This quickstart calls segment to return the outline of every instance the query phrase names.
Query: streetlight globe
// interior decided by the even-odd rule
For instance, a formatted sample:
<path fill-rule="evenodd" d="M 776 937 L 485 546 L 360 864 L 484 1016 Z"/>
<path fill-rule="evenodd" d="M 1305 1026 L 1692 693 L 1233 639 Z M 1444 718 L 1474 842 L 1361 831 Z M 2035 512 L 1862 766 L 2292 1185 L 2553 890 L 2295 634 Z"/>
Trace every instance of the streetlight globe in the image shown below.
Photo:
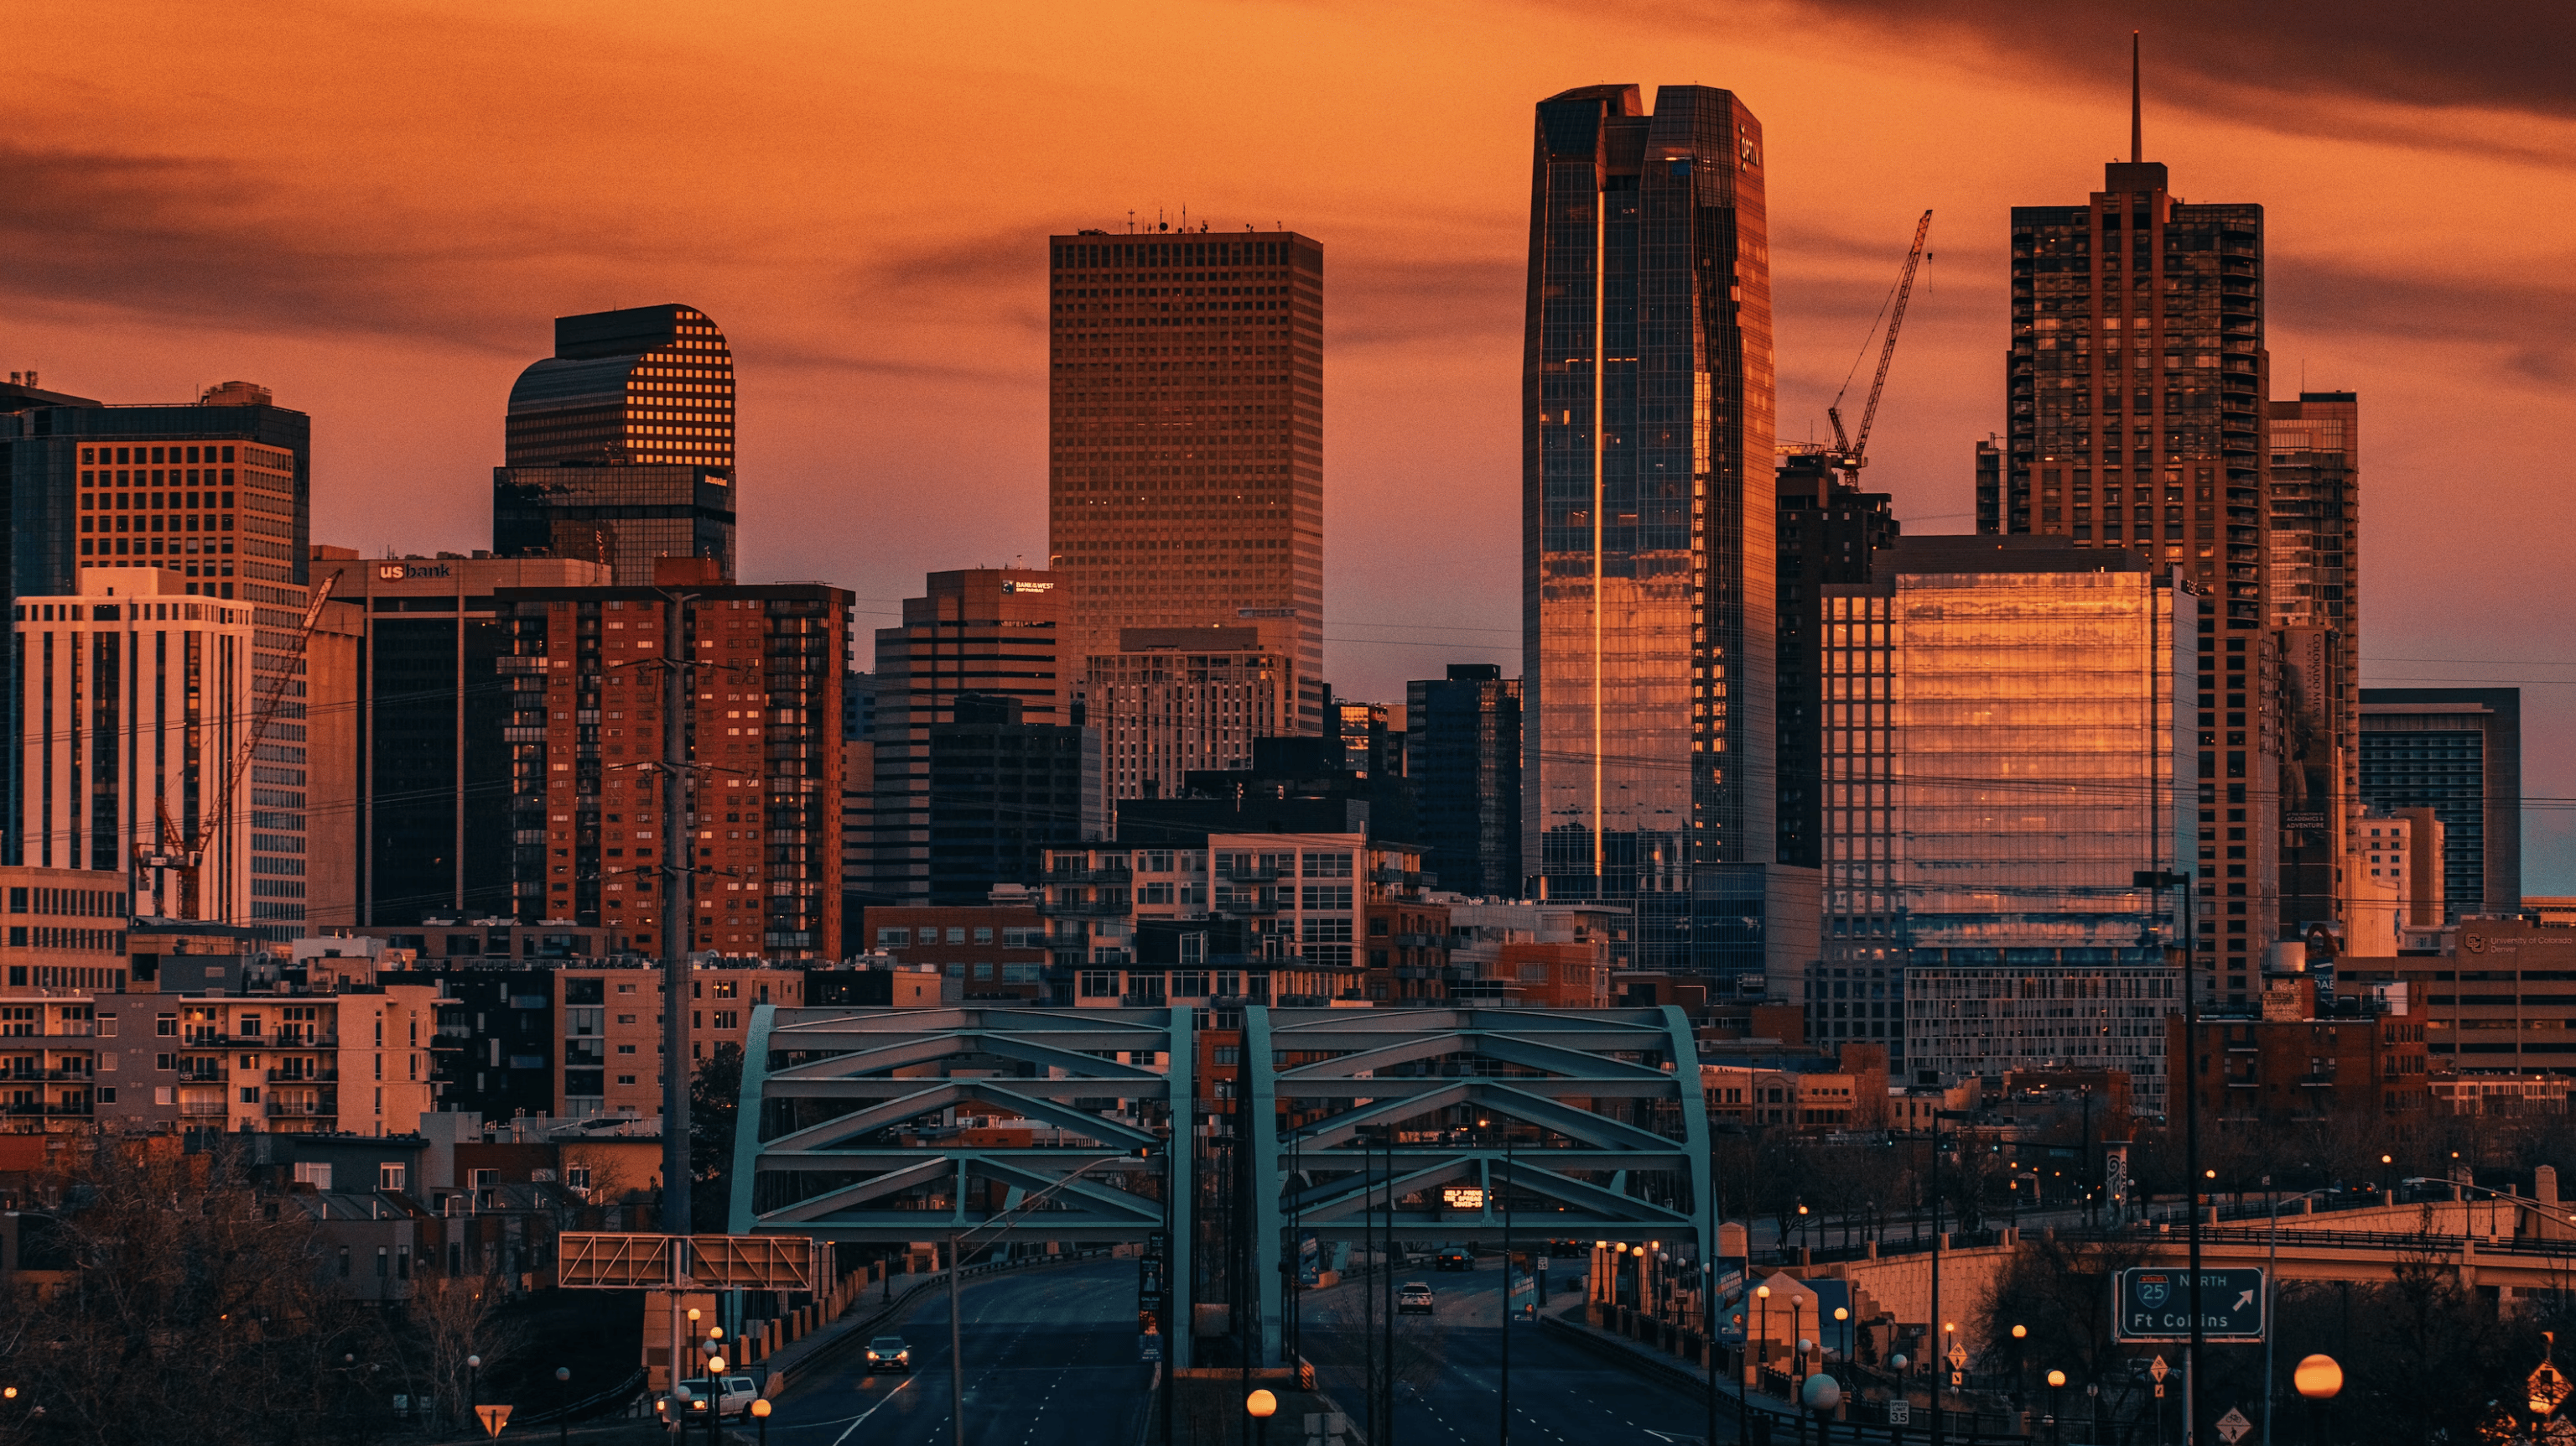
<path fill-rule="evenodd" d="M 479 1369 L 482 1363 L 479 1353 L 467 1356 L 465 1364 L 471 1369 Z"/>
<path fill-rule="evenodd" d="M 701 1310 L 698 1308 L 690 1308 L 687 1312 L 687 1318 L 690 1322 L 695 1323 L 701 1319 Z"/>
<path fill-rule="evenodd" d="M 1908 1357 L 1901 1352 L 1890 1355 L 1889 1364 L 1893 1371 L 1901 1373 L 1908 1369 L 1911 1363 Z"/>
<path fill-rule="evenodd" d="M 2384 1166 L 2393 1163 L 2393 1157 L 2387 1154 L 2383 1154 L 2380 1161 Z"/>
<path fill-rule="evenodd" d="M 2301 1359 L 2294 1371 L 2294 1386 L 2301 1396 L 2313 1401 L 2329 1401 L 2338 1394 L 2343 1384 L 2343 1370 L 2336 1361 L 2324 1354 L 2313 1354 Z"/>
<path fill-rule="evenodd" d="M 722 1373 L 726 1368 L 726 1362 L 721 1355 L 709 1356 L 707 1364 L 711 1373 Z"/>
<path fill-rule="evenodd" d="M 1771 1295 L 1771 1288 L 1766 1284 L 1756 1287 L 1755 1294 L 1758 1299 L 1767 1300 Z"/>
<path fill-rule="evenodd" d="M 1256 1419 L 1265 1420 L 1275 1414 L 1278 1404 L 1276 1396 L 1266 1388 L 1252 1392 L 1246 1399 L 1245 1408 L 1248 1414 Z"/>
<path fill-rule="evenodd" d="M 714 1326 L 709 1329 L 708 1335 L 712 1339 L 720 1339 L 724 1337 L 725 1333 L 724 1329 L 720 1326 Z"/>
<path fill-rule="evenodd" d="M 1801 1336 L 1797 1343 L 1797 1349 L 1802 1353 L 1814 1350 L 1814 1343 L 1809 1339 Z"/>
<path fill-rule="evenodd" d="M 756 1418 L 764 1420 L 772 1414 L 773 1408 L 771 1402 L 765 1398 L 755 1399 L 750 1408 L 751 1414 Z"/>
<path fill-rule="evenodd" d="M 1834 1311 L 1834 1319 L 1839 1322 L 1848 1321 L 1850 1314 L 1848 1308 L 1837 1306 Z"/>
<path fill-rule="evenodd" d="M 2027 1335 L 2027 1326 L 2022 1324 L 2016 1324 L 2011 1327 L 2010 1335 L 2017 1341 L 2025 1339 Z"/>
<path fill-rule="evenodd" d="M 1800 1394 L 1805 1405 L 1810 1409 L 1821 1413 L 1834 1410 L 1842 1402 L 1843 1392 L 1838 1382 L 1828 1374 L 1819 1372 L 1808 1377 L 1802 1386 Z"/>
<path fill-rule="evenodd" d="M 18 1389 L 14 1386 L 0 1387 L 0 1399 L 7 1399 L 14 1400 L 18 1395 Z"/>
<path fill-rule="evenodd" d="M 2052 1389 L 2061 1388 L 2066 1384 L 2066 1374 L 2061 1370 L 2052 1369 L 2047 1375 L 2047 1383 Z"/>
<path fill-rule="evenodd" d="M 559 1383 L 568 1382 L 572 1374 L 568 1367 L 558 1367 L 554 1373 L 555 1378 Z"/>
<path fill-rule="evenodd" d="M 1800 1204 L 1797 1208 L 1797 1213 L 1802 1216 L 1808 1215 L 1809 1209 L 1805 1204 Z"/>

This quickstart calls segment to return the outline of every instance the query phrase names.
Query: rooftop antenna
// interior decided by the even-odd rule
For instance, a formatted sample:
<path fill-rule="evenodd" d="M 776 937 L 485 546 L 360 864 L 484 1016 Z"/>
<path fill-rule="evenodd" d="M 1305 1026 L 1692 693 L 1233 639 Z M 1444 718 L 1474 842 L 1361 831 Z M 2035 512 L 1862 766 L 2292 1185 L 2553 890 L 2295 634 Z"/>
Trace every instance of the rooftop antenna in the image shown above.
<path fill-rule="evenodd" d="M 2142 133 L 2140 46 L 2139 31 L 2133 30 L 2132 121 L 2132 164 L 2139 163 L 2143 160 Z"/>

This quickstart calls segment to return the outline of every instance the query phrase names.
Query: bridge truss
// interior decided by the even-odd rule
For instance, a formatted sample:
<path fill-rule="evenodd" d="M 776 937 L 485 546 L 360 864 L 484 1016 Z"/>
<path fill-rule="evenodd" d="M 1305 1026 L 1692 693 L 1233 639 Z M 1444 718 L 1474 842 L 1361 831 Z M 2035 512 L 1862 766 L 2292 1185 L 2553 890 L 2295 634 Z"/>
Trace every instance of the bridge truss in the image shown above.
<path fill-rule="evenodd" d="M 1398 1009 L 1075 1010 L 1000 1006 L 902 1010 L 759 1006 L 746 1054 L 731 1229 L 889 1244 L 1011 1225 L 1025 1238 L 1101 1243 L 1166 1238 L 1174 1321 L 1192 1321 L 1195 1202 L 1229 1198 L 1249 1230 L 1242 1282 L 1257 1316 L 1263 1358 L 1280 1360 L 1283 1263 L 1304 1236 L 1340 1248 L 1378 1231 L 1410 1244 L 1500 1238 L 1507 1208 L 1517 1239 L 1653 1241 L 1699 1256 L 1710 1136 L 1688 1024 L 1678 1010 Z M 1175 1364 L 1189 1364 L 1186 1329 L 1171 1341 Z M 1175 1166 L 1196 1188 L 1166 1189 Z"/>

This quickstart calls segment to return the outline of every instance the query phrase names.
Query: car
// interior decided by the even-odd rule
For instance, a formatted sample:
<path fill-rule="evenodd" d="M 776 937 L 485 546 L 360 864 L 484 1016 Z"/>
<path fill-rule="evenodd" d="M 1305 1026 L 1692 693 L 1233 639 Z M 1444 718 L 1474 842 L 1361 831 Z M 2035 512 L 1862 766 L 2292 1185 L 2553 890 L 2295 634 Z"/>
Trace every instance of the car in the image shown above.
<path fill-rule="evenodd" d="M 903 1337 L 896 1335 L 881 1335 L 870 1340 L 866 1353 L 866 1360 L 872 1371 L 883 1372 L 901 1371 L 908 1374 L 911 1368 L 908 1344 Z"/>
<path fill-rule="evenodd" d="M 1398 1290 L 1396 1310 L 1398 1314 L 1411 1314 L 1430 1315 L 1435 1313 L 1435 1297 L 1432 1288 L 1425 1282 L 1414 1281 L 1403 1283 Z"/>
<path fill-rule="evenodd" d="M 1472 1271 L 1475 1267 L 1474 1255 L 1467 1247 L 1460 1245 L 1449 1245 L 1441 1248 L 1437 1253 L 1435 1259 L 1436 1268 L 1441 1271 Z"/>
<path fill-rule="evenodd" d="M 709 1401 L 717 1416 L 748 1420 L 752 1403 L 760 1396 L 758 1383 L 750 1376 L 726 1376 L 718 1383 L 702 1378 L 684 1380 L 680 1386 L 689 1394 L 691 1419 L 699 1419 L 694 1403 L 701 1399 Z M 656 1411 L 667 1420 L 670 1407 L 670 1397 L 656 1399 Z"/>

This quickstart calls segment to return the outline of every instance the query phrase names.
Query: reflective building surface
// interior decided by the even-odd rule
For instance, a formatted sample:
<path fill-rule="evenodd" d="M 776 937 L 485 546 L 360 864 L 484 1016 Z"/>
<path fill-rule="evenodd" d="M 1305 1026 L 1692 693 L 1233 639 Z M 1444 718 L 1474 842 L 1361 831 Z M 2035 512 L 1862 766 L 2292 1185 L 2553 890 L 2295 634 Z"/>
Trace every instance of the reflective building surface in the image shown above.
<path fill-rule="evenodd" d="M 621 585 L 649 585 L 655 557 L 692 556 L 717 560 L 725 579 L 735 576 L 733 373 L 728 343 L 710 319 L 694 308 L 672 304 L 556 318 L 556 354 L 529 365 L 512 388 L 505 428 L 505 464 L 494 473 L 494 552 L 506 557 L 553 556 L 608 563 Z"/>
<path fill-rule="evenodd" d="M 2519 912 L 2522 902 L 2520 689 L 2380 688 L 2361 690 L 2359 789 L 2364 804 L 2386 812 L 2429 807 L 2442 825 L 2446 914 L 2452 922 L 2467 914 Z"/>
<path fill-rule="evenodd" d="M 1297 233 L 1088 232 L 1050 237 L 1050 566 L 1071 592 L 1074 659 L 1122 653 L 1122 629 L 1257 625 L 1286 634 L 1295 709 L 1284 732 L 1322 733 L 1322 247 Z"/>
<path fill-rule="evenodd" d="M 1637 968 L 1745 975 L 1804 962 L 1813 949 L 1812 874 L 1775 864 L 1773 360 L 1761 124 L 1734 94 L 1704 87 L 1663 87 L 1650 114 L 1633 84 L 1568 90 L 1537 105 L 1523 391 L 1525 773 L 1523 863 L 1548 899 L 1605 901 L 1635 909 Z"/>
<path fill-rule="evenodd" d="M 2196 654 L 2198 599 L 2154 574 L 2134 553 L 2079 550 L 2038 540 L 1911 537 L 1880 553 L 1872 583 L 1826 589 L 1822 612 L 1824 932 L 1822 961 L 1808 978 L 1813 1040 L 1887 1039 L 1900 1060 L 1906 966 L 2161 966 L 2166 946 L 2181 944 L 2177 901 L 2132 886 L 2135 871 L 2181 868 L 2192 854 L 2192 735 L 2176 713 L 2176 688 L 2189 689 Z"/>

